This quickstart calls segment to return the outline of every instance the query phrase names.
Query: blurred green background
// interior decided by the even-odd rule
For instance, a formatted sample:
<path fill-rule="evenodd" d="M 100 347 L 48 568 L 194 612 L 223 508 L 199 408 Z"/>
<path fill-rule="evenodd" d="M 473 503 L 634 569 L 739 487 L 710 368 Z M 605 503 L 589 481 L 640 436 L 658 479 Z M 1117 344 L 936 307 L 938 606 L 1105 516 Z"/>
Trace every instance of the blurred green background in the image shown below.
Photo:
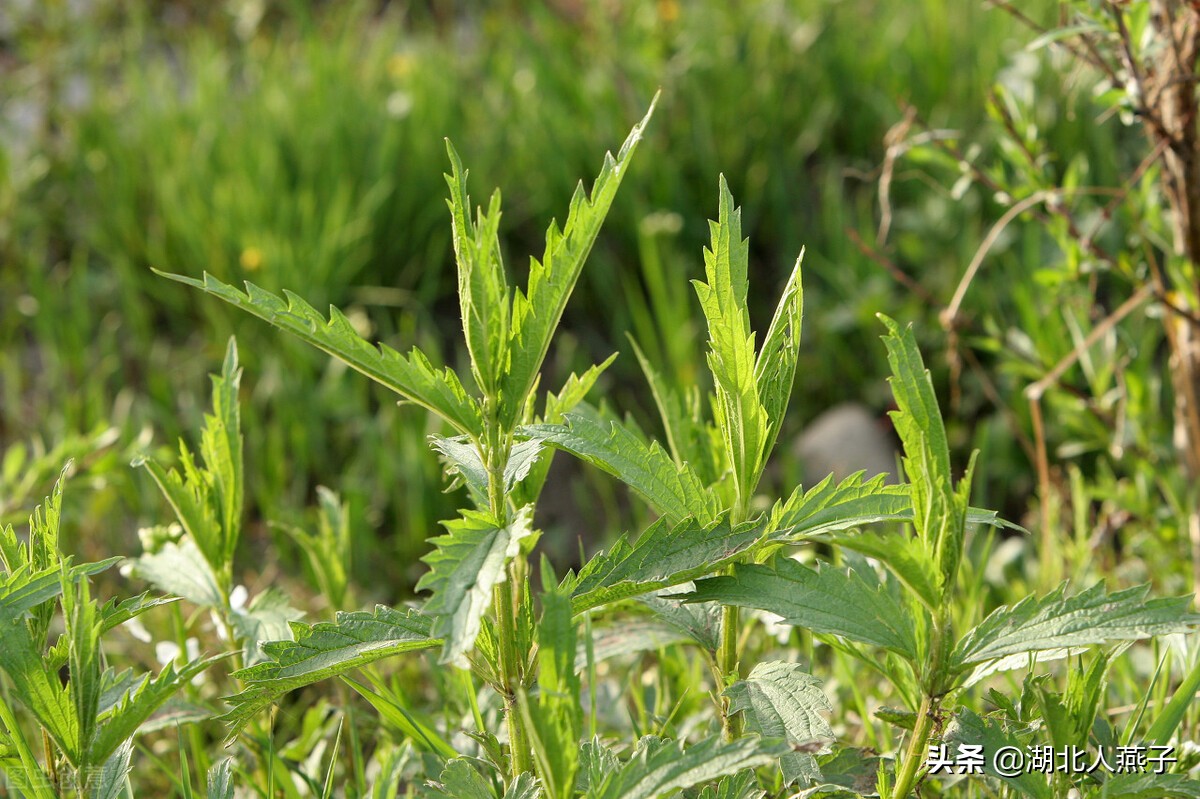
<path fill-rule="evenodd" d="M 910 105 L 920 124 L 985 164 L 997 148 L 987 100 L 996 82 L 1020 100 L 1040 143 L 1079 158 L 1092 182 L 1115 182 L 1140 156 L 1126 154 L 1130 131 L 1089 111 L 1090 95 L 1062 82 L 1068 69 L 1011 16 L 976 2 L 828 0 L 336 3 L 230 0 L 213 3 L 20 0 L 0 8 L 0 448 L 0 522 L 21 522 L 70 456 L 90 489 L 68 491 L 74 549 L 90 556 L 137 552 L 136 529 L 169 518 L 150 480 L 127 465 L 139 451 L 174 449 L 177 437 L 198 430 L 212 372 L 231 333 L 241 344 L 251 519 L 246 547 L 295 563 L 293 543 L 268 522 L 305 524 L 319 484 L 337 489 L 351 506 L 357 582 L 390 602 L 409 591 L 425 541 L 458 506 L 426 444 L 431 421 L 340 365 L 225 305 L 152 274 L 151 268 L 295 291 L 315 305 L 337 303 L 363 332 L 398 347 L 413 343 L 462 365 L 444 170 L 447 136 L 468 164 L 475 201 L 502 187 L 505 261 L 520 279 L 552 216 L 563 217 L 575 182 L 589 179 L 661 88 L 659 111 L 586 268 L 549 363 L 559 375 L 622 351 L 595 394 L 653 430 L 653 408 L 626 335 L 680 382 L 702 380 L 700 326 L 689 279 L 699 276 L 720 172 L 729 179 L 751 242 L 756 327 L 762 327 L 794 258 L 805 247 L 805 342 L 784 442 L 824 409 L 854 399 L 883 414 L 889 398 L 877 311 L 915 324 L 947 404 L 956 451 L 983 448 L 976 501 L 1025 522 L 1036 480 L 1017 433 L 1029 427 L 1020 390 L 1056 362 L 1071 336 L 1040 320 L 1053 296 L 1033 277 L 1065 257 L 1043 230 L 1016 224 L 1003 235 L 963 308 L 991 386 L 965 379 L 948 389 L 946 341 L 936 319 L 1001 207 L 987 190 L 963 183 L 961 166 L 943 151 L 912 151 L 893 167 L 885 198 L 891 228 L 880 242 L 881 177 Z M 1106 429 L 1071 407 L 1069 394 L 1052 423 L 1056 460 L 1110 492 L 1157 533 L 1165 525 L 1168 563 L 1177 557 L 1153 487 L 1103 458 Z M 604 530 L 568 531 L 557 551 L 571 553 L 581 531 L 600 540 L 639 521 L 610 480 L 581 470 L 570 500 L 579 519 L 605 519 Z M 1136 332 L 1146 420 L 1169 406 L 1154 375 L 1162 363 L 1155 334 Z M 1078 503 L 1063 528 L 1087 538 L 1096 526 L 1096 497 Z M 1147 450 L 1169 463 L 1169 430 L 1147 431 Z M 854 242 L 857 235 L 915 281 L 916 291 Z M 793 482 L 802 470 L 784 444 L 775 479 Z M 1186 591 L 1186 568 L 1153 576 Z M 1054 12 L 1029 3 L 1034 19 Z"/>

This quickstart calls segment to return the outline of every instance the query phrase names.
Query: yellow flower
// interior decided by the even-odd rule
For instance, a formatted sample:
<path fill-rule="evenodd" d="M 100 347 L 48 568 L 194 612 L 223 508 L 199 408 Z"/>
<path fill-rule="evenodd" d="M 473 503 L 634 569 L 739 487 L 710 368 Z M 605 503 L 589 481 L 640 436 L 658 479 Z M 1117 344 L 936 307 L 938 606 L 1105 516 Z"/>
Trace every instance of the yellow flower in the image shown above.
<path fill-rule="evenodd" d="M 658 14 L 661 21 L 668 24 L 677 20 L 680 14 L 680 6 L 677 0 L 659 0 L 658 5 Z"/>
<path fill-rule="evenodd" d="M 387 66 L 388 73 L 393 79 L 398 80 L 407 76 L 412 70 L 413 64 L 413 60 L 409 55 L 402 53 L 395 53 L 388 59 Z"/>
<path fill-rule="evenodd" d="M 263 254 L 259 248 L 251 246 L 244 249 L 241 254 L 240 261 L 242 268 L 248 271 L 256 271 L 261 268 L 263 261 Z"/>

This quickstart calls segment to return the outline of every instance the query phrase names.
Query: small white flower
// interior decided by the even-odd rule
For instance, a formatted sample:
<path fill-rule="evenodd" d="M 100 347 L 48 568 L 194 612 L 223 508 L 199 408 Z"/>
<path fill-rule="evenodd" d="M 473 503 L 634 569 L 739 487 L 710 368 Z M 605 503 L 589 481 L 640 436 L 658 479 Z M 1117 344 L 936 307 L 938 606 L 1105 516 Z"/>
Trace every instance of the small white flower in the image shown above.
<path fill-rule="evenodd" d="M 241 611 L 245 608 L 248 597 L 248 591 L 244 585 L 238 585 L 232 589 L 229 598 L 229 603 L 232 610 Z"/>
<path fill-rule="evenodd" d="M 160 641 L 155 644 L 155 656 L 157 661 L 164 666 L 173 663 L 179 655 L 181 650 L 178 645 L 171 641 Z"/>
<path fill-rule="evenodd" d="M 139 618 L 135 617 L 124 622 L 123 625 L 135 639 L 144 643 L 151 643 L 152 637 Z"/>

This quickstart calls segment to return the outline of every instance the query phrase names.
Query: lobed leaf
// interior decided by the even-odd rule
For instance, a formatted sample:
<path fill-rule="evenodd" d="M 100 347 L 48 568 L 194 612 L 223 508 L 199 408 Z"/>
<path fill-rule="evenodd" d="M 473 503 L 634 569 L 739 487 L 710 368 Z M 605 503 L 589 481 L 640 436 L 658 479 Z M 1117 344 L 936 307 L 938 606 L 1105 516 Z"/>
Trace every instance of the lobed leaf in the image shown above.
<path fill-rule="evenodd" d="M 260 711 L 291 691 L 350 671 L 396 654 L 439 646 L 444 642 L 431 636 L 429 618 L 414 610 L 400 611 L 380 605 L 372 612 L 339 612 L 335 621 L 310 626 L 297 622 L 291 623 L 295 641 L 271 642 L 261 646 L 268 661 L 236 672 L 234 676 L 248 685 L 243 691 L 227 700 L 233 708 L 221 718 L 230 724 L 234 732 Z"/>
<path fill-rule="evenodd" d="M 1135 640 L 1161 635 L 1192 632 L 1200 622 L 1200 614 L 1189 612 L 1190 597 L 1147 599 L 1150 586 L 1144 585 L 1108 594 L 1101 582 L 1072 597 L 1065 597 L 1066 582 L 1049 594 L 1042 598 L 1029 597 L 1013 606 L 999 608 L 962 638 L 951 655 L 951 667 L 960 672 L 971 665 L 1011 655 L 1128 640 Z"/>
<path fill-rule="evenodd" d="M 415 347 L 405 356 L 385 344 L 375 345 L 361 338 L 341 311 L 331 305 L 328 319 L 295 294 L 285 291 L 283 299 L 247 281 L 245 293 L 205 273 L 202 280 L 159 272 L 163 276 L 205 291 L 297 336 L 311 345 L 341 360 L 354 369 L 446 420 L 460 433 L 476 438 L 483 428 L 479 404 L 467 395 L 458 377 L 449 368 L 436 368 L 424 353 Z"/>
<path fill-rule="evenodd" d="M 534 535 L 530 507 L 520 510 L 506 525 L 501 526 L 488 514 L 464 510 L 461 518 L 443 523 L 449 534 L 429 539 L 436 549 L 422 559 L 431 567 L 417 584 L 417 590 L 429 590 L 432 594 L 422 611 L 432 619 L 431 636 L 445 639 L 441 662 L 462 663 L 478 637 L 482 618 L 492 600 L 493 588 L 507 579 L 507 565 L 519 552 L 523 541 Z"/>
<path fill-rule="evenodd" d="M 869 582 L 856 572 L 827 566 L 814 570 L 788 558 L 778 558 L 774 565 L 738 564 L 731 575 L 713 577 L 698 581 L 693 592 L 686 597 L 686 601 L 715 601 L 725 605 L 755 608 L 777 614 L 786 623 L 810 629 L 814 632 L 840 636 L 851 641 L 886 648 L 914 661 L 918 648 L 914 625 L 907 609 L 878 581 Z"/>
<path fill-rule="evenodd" d="M 606 604 L 675 586 L 718 571 L 741 557 L 761 540 L 765 528 L 762 519 L 730 526 L 728 514 L 724 514 L 716 521 L 705 526 L 690 518 L 671 526 L 665 518 L 656 521 L 632 544 L 623 536 L 609 550 L 594 557 L 575 575 L 568 575 L 563 584 L 572 591 L 572 603 L 575 614 Z"/>

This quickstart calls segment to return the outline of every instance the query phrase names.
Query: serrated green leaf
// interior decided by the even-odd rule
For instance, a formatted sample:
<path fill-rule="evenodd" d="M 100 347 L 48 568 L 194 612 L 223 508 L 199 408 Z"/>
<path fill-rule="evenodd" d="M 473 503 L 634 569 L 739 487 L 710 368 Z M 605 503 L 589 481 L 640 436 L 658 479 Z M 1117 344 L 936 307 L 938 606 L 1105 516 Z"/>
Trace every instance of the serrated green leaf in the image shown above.
<path fill-rule="evenodd" d="M 715 653 L 719 645 L 719 636 L 721 613 L 720 606 L 715 603 L 704 603 L 686 604 L 669 595 L 660 596 L 643 596 L 638 598 L 638 602 L 651 610 L 656 618 L 683 634 L 708 651 Z"/>
<path fill-rule="evenodd" d="M 716 521 L 704 526 L 689 518 L 671 527 L 663 517 L 642 533 L 634 545 L 623 536 L 606 552 L 591 559 L 576 576 L 568 575 L 563 584 L 571 589 L 573 607 L 576 614 L 595 607 L 678 585 L 718 571 L 737 560 L 759 542 L 765 529 L 762 519 L 731 526 L 726 513 Z"/>
<path fill-rule="evenodd" d="M 106 760 L 101 768 L 89 771 L 86 776 L 87 782 L 85 789 L 88 799 L 118 799 L 123 796 L 126 785 L 126 778 L 131 769 L 132 739 L 124 743 Z"/>
<path fill-rule="evenodd" d="M 533 738 L 535 769 L 548 799 L 571 799 L 579 767 L 579 745 L 583 723 L 580 699 L 581 684 L 576 670 L 577 652 L 576 640 L 577 636 L 569 593 L 555 585 L 553 573 L 547 560 L 543 559 L 542 568 L 543 592 L 541 596 L 542 616 L 537 628 L 538 692 L 535 698 L 520 694 L 520 712 L 524 715 Z"/>
<path fill-rule="evenodd" d="M 892 373 L 890 381 L 898 409 L 890 414 L 904 446 L 903 464 L 911 486 L 914 528 L 937 568 L 936 579 L 943 600 L 953 589 L 962 551 L 969 504 L 969 493 L 974 462 L 974 455 L 963 479 L 955 486 L 951 470 L 949 448 L 944 425 L 929 372 L 925 367 L 910 324 L 903 329 L 894 321 L 880 314 L 880 318 L 890 331 L 884 338 Z"/>
<path fill-rule="evenodd" d="M 883 474 L 864 481 L 865 472 L 858 472 L 835 484 L 832 474 L 806 491 L 798 487 L 785 501 L 777 502 L 772 510 L 770 525 L 775 539 L 792 541 L 882 521 L 910 520 L 912 512 L 911 497 L 908 486 L 887 484 Z"/>
<path fill-rule="evenodd" d="M 648 443 L 629 426 L 614 420 L 603 419 L 594 410 L 584 413 L 576 412 L 565 414 L 566 423 L 557 425 L 534 425 L 521 428 L 518 433 L 564 450 L 614 476 L 626 484 L 669 520 L 676 522 L 692 515 L 705 522 L 712 521 L 719 511 L 715 498 L 686 463 L 678 466 L 656 441 Z"/>
<path fill-rule="evenodd" d="M 821 714 L 831 712 L 832 706 L 820 687 L 822 682 L 806 672 L 797 664 L 778 661 L 767 661 L 756 664 L 746 679 L 737 681 L 723 692 L 730 700 L 730 713 L 743 713 L 747 728 L 766 738 L 783 738 L 793 745 L 802 745 L 834 739 L 832 730 Z"/>
<path fill-rule="evenodd" d="M 205 415 L 205 425 L 202 431 L 200 449 L 207 471 L 212 481 L 213 504 L 220 518 L 219 530 L 221 534 L 219 560 L 209 561 L 215 565 L 231 563 L 240 535 L 244 497 L 242 441 L 238 395 L 242 371 L 239 367 L 236 341 L 232 336 L 228 343 L 220 375 L 212 375 L 212 415 Z"/>
<path fill-rule="evenodd" d="M 677 391 L 650 363 L 635 340 L 630 335 L 630 343 L 649 386 L 664 428 L 670 453 L 677 466 L 689 464 L 702 482 L 711 484 L 718 480 L 720 470 L 716 464 L 721 454 L 709 445 L 715 433 L 704 420 L 700 412 L 700 392 L 698 386 L 692 384 L 686 392 Z"/>
<path fill-rule="evenodd" d="M 761 799 L 766 793 L 759 788 L 755 772 L 749 768 L 721 778 L 715 788 L 710 785 L 706 786 L 700 791 L 699 799 Z"/>
<path fill-rule="evenodd" d="M 802 250 L 786 283 L 778 305 L 755 362 L 755 379 L 760 403 L 767 419 L 762 458 L 764 462 L 773 449 L 791 397 L 800 346 L 803 309 L 803 294 L 801 280 L 801 265 L 805 254 Z"/>
<path fill-rule="evenodd" d="M 492 601 L 493 588 L 507 579 L 507 565 L 519 552 L 523 541 L 534 534 L 530 507 L 519 510 L 506 525 L 500 526 L 488 514 L 464 510 L 461 518 L 443 523 L 449 534 L 429 539 L 436 549 L 422 559 L 431 567 L 417 584 L 417 590 L 429 590 L 432 594 L 422 611 L 432 619 L 431 635 L 445 639 L 441 662 L 462 663 L 478 636 L 482 617 Z"/>
<path fill-rule="evenodd" d="M 687 601 L 714 601 L 733 606 L 756 608 L 780 615 L 785 623 L 801 626 L 818 633 L 841 636 L 851 641 L 885 648 L 914 661 L 918 648 L 913 622 L 907 609 L 876 580 L 867 581 L 855 571 L 823 566 L 816 571 L 788 558 L 778 558 L 774 565 L 737 564 L 732 575 L 708 578 L 697 582 L 694 592 L 686 596 Z"/>
<path fill-rule="evenodd" d="M 209 769 L 207 776 L 207 799 L 233 799 L 234 795 L 233 772 L 233 766 L 234 762 L 232 757 L 226 757 L 219 761 Z"/>
<path fill-rule="evenodd" d="M 205 273 L 202 280 L 159 272 L 162 276 L 203 290 L 272 324 L 294 334 L 311 345 L 343 361 L 352 368 L 448 421 L 460 433 L 477 438 L 483 428 L 478 403 L 467 395 L 459 379 L 449 368 L 436 368 L 424 353 L 414 347 L 406 356 L 383 344 L 375 345 L 360 337 L 342 312 L 331 306 L 329 320 L 301 298 L 287 291 L 283 299 L 247 281 L 245 293 Z"/>
<path fill-rule="evenodd" d="M 718 737 L 712 737 L 685 749 L 674 742 L 643 743 L 634 757 L 606 777 L 600 785 L 590 783 L 586 795 L 590 799 L 650 799 L 707 782 L 745 769 L 771 764 L 787 749 L 781 743 L 769 743 L 756 738 L 745 738 L 727 744 Z"/>
<path fill-rule="evenodd" d="M 1127 773 L 1115 775 L 1106 780 L 1099 794 L 1100 799 L 1200 799 L 1200 782 L 1189 778 L 1184 774 Z"/>
<path fill-rule="evenodd" d="M 527 772 L 523 772 L 510 782 L 504 794 L 503 799 L 537 799 L 541 794 L 541 787 L 536 777 Z"/>
<path fill-rule="evenodd" d="M 33 572 L 29 564 L 18 567 L 15 571 L 0 576 L 0 623 L 16 620 L 27 612 L 57 597 L 62 591 L 62 575 L 58 564 Z M 67 560 L 68 579 L 74 581 L 103 572 L 120 561 L 119 556 L 98 562 L 71 566 Z"/>
<path fill-rule="evenodd" d="M 624 619 L 616 623 L 592 629 L 592 663 L 598 663 L 616 657 L 661 649 L 675 644 L 692 642 L 692 637 L 685 632 L 664 622 L 644 618 L 640 619 Z M 575 657 L 575 669 L 580 672 L 586 670 L 588 662 L 586 642 L 580 641 Z"/>
<path fill-rule="evenodd" d="M 27 707 L 73 765 L 81 765 L 84 754 L 78 749 L 79 726 L 71 696 L 60 681 L 57 671 L 44 662 L 40 648 L 32 638 L 28 626 L 21 620 L 13 619 L 0 624 L 0 668 L 10 677 L 14 690 L 11 695 Z"/>
<path fill-rule="evenodd" d="M 132 619 L 153 608 L 176 603 L 179 598 L 152 596 L 148 591 L 134 597 L 119 601 L 115 598 L 111 599 L 102 606 L 99 611 L 101 622 L 101 633 L 106 632 Z"/>
<path fill-rule="evenodd" d="M 1164 634 L 1192 632 L 1200 622 L 1200 615 L 1187 611 L 1191 600 L 1187 597 L 1147 599 L 1149 586 L 1135 587 L 1107 595 L 1102 582 L 1072 597 L 1065 597 L 1066 582 L 1042 599 L 1029 597 L 1013 606 L 999 608 L 962 638 L 951 656 L 951 667 L 959 672 L 971 665 L 1016 654 L 1099 644 L 1111 641 L 1136 640 Z"/>
<path fill-rule="evenodd" d="M 145 554 L 133 561 L 134 575 L 151 583 L 162 591 L 181 597 L 201 607 L 221 608 L 225 603 L 215 575 L 205 557 L 191 537 L 186 537 L 177 542 L 167 542 L 158 552 Z"/>
<path fill-rule="evenodd" d="M 561 423 L 564 414 L 571 411 L 583 400 L 599 378 L 616 359 L 617 355 L 615 352 L 602 362 L 589 367 L 582 375 L 570 374 L 558 394 L 548 393 L 542 420 L 546 423 Z"/>
<path fill-rule="evenodd" d="M 244 663 L 253 665 L 266 659 L 258 646 L 264 642 L 291 640 L 291 622 L 301 619 L 304 613 L 289 605 L 288 598 L 283 592 L 273 588 L 268 588 L 253 598 L 245 608 L 232 610 L 231 618 L 236 636 L 243 644 Z"/>
<path fill-rule="evenodd" d="M 212 475 L 197 468 L 192 453 L 182 440 L 180 446 L 180 471 L 175 469 L 167 470 L 152 459 L 138 459 L 133 462 L 135 466 L 143 466 L 149 472 L 178 519 L 186 534 L 186 538 L 195 544 L 198 552 L 207 563 L 219 568 L 225 563 L 223 538 L 214 503 L 210 501 L 212 486 Z M 206 568 L 210 573 L 213 568 Z"/>
<path fill-rule="evenodd" d="M 583 266 L 597 236 L 657 102 L 657 94 L 644 118 L 634 126 L 614 159 L 611 154 L 606 154 L 602 168 L 588 197 L 580 183 L 572 198 L 566 222 L 561 232 L 553 222 L 547 231 L 545 252 L 541 261 L 531 258 L 527 291 L 515 291 L 512 303 L 509 366 L 502 382 L 500 417 L 501 428 L 511 429 L 521 418 L 526 401 L 533 389 L 553 335 Z"/>
<path fill-rule="evenodd" d="M 936 574 L 936 566 L 919 540 L 904 533 L 892 532 L 883 534 L 866 533 L 857 535 L 847 534 L 829 536 L 828 541 L 833 544 L 879 560 L 887 565 L 896 576 L 933 612 L 940 602 L 939 592 L 930 575 Z"/>
<path fill-rule="evenodd" d="M 620 767 L 620 762 L 617 756 L 596 737 L 589 741 L 585 741 L 580 747 L 580 771 L 576 787 L 577 791 L 589 796 L 595 791 L 601 790 L 604 784 Z"/>
<path fill-rule="evenodd" d="M 456 758 L 447 762 L 441 773 L 436 787 L 438 792 L 452 799 L 496 799 L 491 787 L 468 758 Z"/>
<path fill-rule="evenodd" d="M 500 215 L 500 192 L 494 191 L 486 214 L 479 208 L 476 221 L 472 221 L 472 207 L 466 189 L 467 174 L 455 149 L 447 139 L 447 152 L 452 165 L 452 174 L 445 176 L 451 196 L 448 202 L 451 213 L 453 238 L 458 274 L 458 291 L 464 334 L 476 382 L 485 396 L 494 396 L 499 388 L 499 382 L 506 366 L 509 335 L 510 302 L 498 234 Z"/>
<path fill-rule="evenodd" d="M 110 710 L 100 715 L 98 731 L 90 746 L 89 757 L 92 762 L 100 762 L 107 759 L 122 745 L 141 731 L 146 721 L 181 689 L 212 664 L 226 656 L 220 655 L 205 659 L 198 659 L 188 663 L 177 671 L 172 664 L 168 664 L 153 678 L 148 674 Z"/>
<path fill-rule="evenodd" d="M 248 686 L 240 693 L 227 699 L 232 708 L 222 719 L 230 724 L 235 732 L 253 716 L 292 690 L 351 671 L 367 664 L 401 653 L 440 646 L 443 641 L 430 636 L 430 620 L 415 610 L 399 611 L 380 605 L 372 612 L 338 613 L 335 622 L 310 626 L 297 622 L 291 624 L 295 641 L 266 643 L 261 648 L 270 660 L 237 672 L 234 676 Z"/>
<path fill-rule="evenodd" d="M 810 759 L 813 765 L 795 776 L 812 783 L 809 787 L 795 794 L 794 799 L 807 799 L 811 797 L 823 799 L 853 799 L 878 796 L 877 785 L 881 758 L 867 750 L 846 747 L 839 749 L 834 753 L 816 758 L 802 753 L 791 753 Z M 785 769 L 785 778 L 790 777 Z M 791 755 L 785 755 L 785 760 Z"/>
<path fill-rule="evenodd" d="M 428 438 L 433 448 L 442 455 L 447 464 L 448 471 L 461 477 L 481 509 L 487 507 L 487 470 L 478 449 L 464 437 L 449 438 L 433 435 Z M 513 443 L 504 471 L 504 490 L 506 495 L 511 493 L 516 485 L 527 477 L 545 448 L 538 439 L 528 439 Z"/>
<path fill-rule="evenodd" d="M 96 719 L 102 686 L 100 654 L 100 623 L 97 606 L 91 599 L 86 578 L 77 582 L 70 580 L 64 568 L 62 604 L 66 628 L 65 639 L 69 642 L 68 661 L 70 678 L 67 685 L 72 701 L 78 737 L 74 745 L 75 752 L 88 752 L 96 729 Z M 100 757 L 77 765 L 87 767 L 102 762 Z"/>
<path fill-rule="evenodd" d="M 1000 780 L 1003 785 L 1033 799 L 1052 799 L 1053 793 L 1046 776 L 1038 773 L 1021 773 L 1015 776 L 1003 776 L 994 769 L 994 758 L 997 752 L 1007 747 L 1014 748 L 1024 754 L 1028 736 L 1019 737 L 1003 729 L 997 722 L 981 718 L 966 708 L 961 708 L 948 725 L 943 739 L 948 748 L 948 755 L 957 760 L 960 745 L 982 746 L 984 773 Z"/>

